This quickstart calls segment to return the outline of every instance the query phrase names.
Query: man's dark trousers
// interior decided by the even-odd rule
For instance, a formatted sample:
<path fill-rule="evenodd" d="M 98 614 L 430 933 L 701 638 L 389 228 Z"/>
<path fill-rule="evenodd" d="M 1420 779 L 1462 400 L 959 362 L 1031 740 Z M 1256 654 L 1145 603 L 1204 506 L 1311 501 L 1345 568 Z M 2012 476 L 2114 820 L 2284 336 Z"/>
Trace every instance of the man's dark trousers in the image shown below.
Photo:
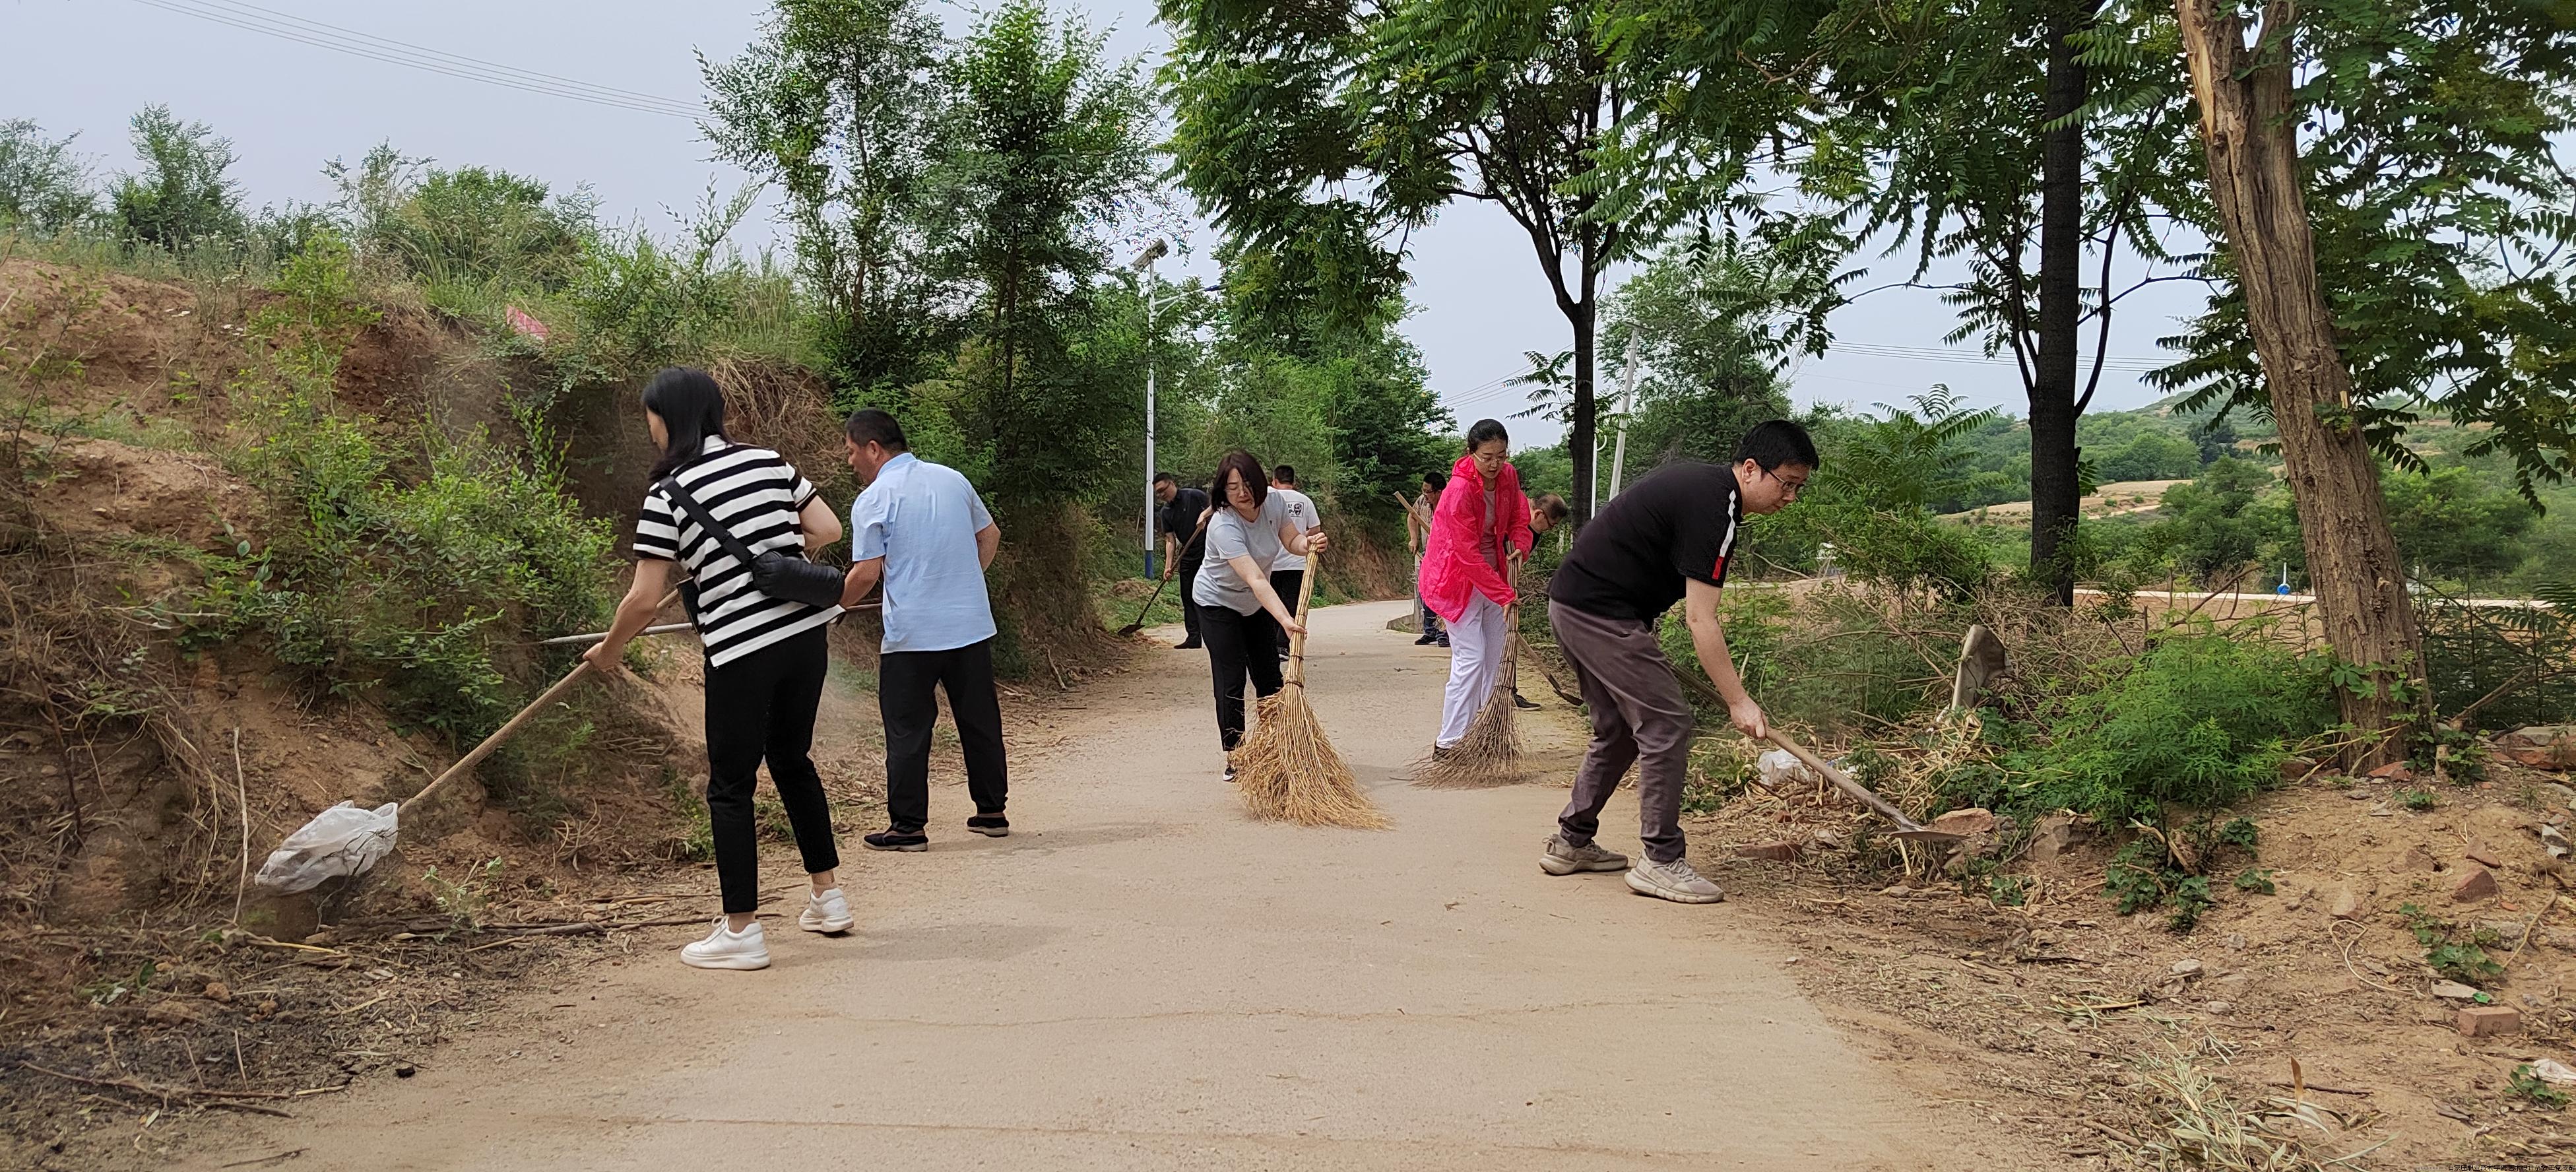
<path fill-rule="evenodd" d="M 886 780 L 890 829 L 919 832 L 927 823 L 929 757 L 938 710 L 934 689 L 945 689 L 963 752 L 969 791 L 979 815 L 1002 815 L 1007 799 L 1006 757 L 992 658 L 991 638 L 952 650 L 886 653 L 881 657 L 879 685 L 880 708 L 886 731 Z"/>
<path fill-rule="evenodd" d="M 1202 638 L 1200 607 L 1194 596 L 1194 581 L 1203 564 L 1203 555 L 1183 558 L 1175 564 L 1172 586 L 1178 590 L 1185 624 L 1187 642 L 1198 643 Z"/>
<path fill-rule="evenodd" d="M 1306 571 L 1302 569 L 1274 570 L 1269 577 L 1273 590 L 1280 598 L 1283 606 L 1292 616 L 1296 613 Z M 1284 660 L 1289 654 L 1290 634 L 1281 627 L 1278 638 L 1278 656 Z"/>

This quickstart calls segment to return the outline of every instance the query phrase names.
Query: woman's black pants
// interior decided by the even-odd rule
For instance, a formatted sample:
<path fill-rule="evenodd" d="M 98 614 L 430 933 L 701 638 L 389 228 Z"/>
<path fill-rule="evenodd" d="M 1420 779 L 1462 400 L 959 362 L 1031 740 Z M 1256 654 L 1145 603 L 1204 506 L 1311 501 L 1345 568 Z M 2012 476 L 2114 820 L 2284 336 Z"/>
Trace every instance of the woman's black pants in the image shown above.
<path fill-rule="evenodd" d="M 1222 746 L 1230 753 L 1241 740 L 1246 726 L 1244 688 L 1247 676 L 1260 697 L 1276 693 L 1283 684 L 1279 657 L 1281 626 L 1265 609 L 1244 616 L 1223 605 L 1201 606 L 1201 637 L 1210 658 L 1217 720 Z"/>
<path fill-rule="evenodd" d="M 838 859 L 827 800 L 809 752 L 828 666 L 827 626 L 819 626 L 706 671 L 705 722 L 710 774 L 707 795 L 714 851 L 725 913 L 751 913 L 758 907 L 758 854 L 754 798 L 759 764 L 766 758 L 773 784 L 789 818 L 808 873 L 835 869 Z"/>

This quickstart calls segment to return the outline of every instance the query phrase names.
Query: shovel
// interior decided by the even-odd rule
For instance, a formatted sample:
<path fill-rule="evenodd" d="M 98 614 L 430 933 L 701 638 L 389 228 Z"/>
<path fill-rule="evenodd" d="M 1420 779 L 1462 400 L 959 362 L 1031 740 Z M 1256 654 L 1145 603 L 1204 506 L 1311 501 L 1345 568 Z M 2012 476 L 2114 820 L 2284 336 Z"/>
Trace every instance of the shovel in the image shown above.
<path fill-rule="evenodd" d="M 1922 843 L 1951 843 L 1963 840 L 1966 836 L 1960 833 L 1930 828 L 1917 823 L 1883 798 L 1816 756 L 1775 728 L 1768 731 L 1768 739 L 1780 748 L 1789 752 L 1851 797 L 1896 825 L 1898 830 L 1891 836 L 1900 840 Z"/>
<path fill-rule="evenodd" d="M 593 668 L 585 659 L 457 762 L 404 802 L 387 804 L 370 811 L 345 801 L 327 810 L 286 838 L 282 848 L 270 855 L 257 877 L 261 886 L 285 893 L 307 891 L 332 878 L 356 878 L 372 868 L 394 849 L 399 814 L 416 807 L 457 778 L 468 774 L 538 713 L 559 700 Z M 664 596 L 657 608 L 666 607 L 680 596 L 675 588 Z"/>
<path fill-rule="evenodd" d="M 1175 574 L 1167 574 L 1158 581 L 1155 589 L 1139 612 L 1136 620 L 1118 629 L 1118 637 L 1130 637 L 1139 633 L 1144 625 L 1144 618 L 1149 613 L 1165 587 Z M 1207 524 L 1207 517 L 1202 517 L 1191 533 L 1190 538 L 1181 543 L 1181 548 L 1186 549 L 1189 544 L 1196 540 Z"/>

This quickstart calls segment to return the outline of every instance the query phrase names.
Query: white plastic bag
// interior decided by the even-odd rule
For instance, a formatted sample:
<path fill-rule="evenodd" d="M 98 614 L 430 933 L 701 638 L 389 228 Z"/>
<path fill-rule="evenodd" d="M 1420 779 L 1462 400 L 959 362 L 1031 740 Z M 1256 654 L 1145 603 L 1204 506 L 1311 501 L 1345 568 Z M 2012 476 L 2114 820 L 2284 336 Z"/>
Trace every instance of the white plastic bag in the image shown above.
<path fill-rule="evenodd" d="M 1757 771 L 1764 785 L 1774 789 L 1793 783 L 1811 784 L 1817 780 L 1815 773 L 1804 762 L 1786 750 L 1774 749 L 1762 753 L 1757 759 Z"/>
<path fill-rule="evenodd" d="M 365 873 L 394 849 L 397 830 L 397 804 L 388 803 L 373 810 L 358 809 L 352 801 L 343 801 L 321 812 L 313 820 L 287 837 L 283 845 L 269 856 L 257 876 L 259 885 L 285 894 L 310 890 L 328 879 Z"/>

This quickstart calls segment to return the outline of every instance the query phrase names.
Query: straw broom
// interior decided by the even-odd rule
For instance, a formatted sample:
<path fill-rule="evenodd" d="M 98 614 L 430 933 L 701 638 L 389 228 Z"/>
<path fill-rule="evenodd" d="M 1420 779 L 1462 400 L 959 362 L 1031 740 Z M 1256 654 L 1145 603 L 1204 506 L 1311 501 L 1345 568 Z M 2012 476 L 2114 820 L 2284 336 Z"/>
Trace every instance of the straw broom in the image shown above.
<path fill-rule="evenodd" d="M 1302 631 L 1291 637 L 1289 661 L 1280 691 L 1259 701 L 1257 728 L 1241 742 L 1234 755 L 1237 788 L 1255 818 L 1290 821 L 1303 825 L 1372 829 L 1388 827 L 1389 821 L 1359 790 L 1355 777 L 1324 733 L 1306 698 L 1304 685 L 1306 636 Z M 1321 558 L 1310 556 L 1296 611 L 1297 626 L 1304 627 Z"/>
<path fill-rule="evenodd" d="M 1521 747 L 1517 736 L 1515 702 L 1520 639 L 1517 617 L 1517 560 L 1512 564 L 1516 602 L 1505 610 L 1507 633 L 1505 660 L 1486 701 L 1460 741 L 1444 756 L 1428 756 L 1416 762 L 1411 775 L 1415 785 L 1430 788 L 1462 788 L 1508 784 L 1520 780 Z"/>

